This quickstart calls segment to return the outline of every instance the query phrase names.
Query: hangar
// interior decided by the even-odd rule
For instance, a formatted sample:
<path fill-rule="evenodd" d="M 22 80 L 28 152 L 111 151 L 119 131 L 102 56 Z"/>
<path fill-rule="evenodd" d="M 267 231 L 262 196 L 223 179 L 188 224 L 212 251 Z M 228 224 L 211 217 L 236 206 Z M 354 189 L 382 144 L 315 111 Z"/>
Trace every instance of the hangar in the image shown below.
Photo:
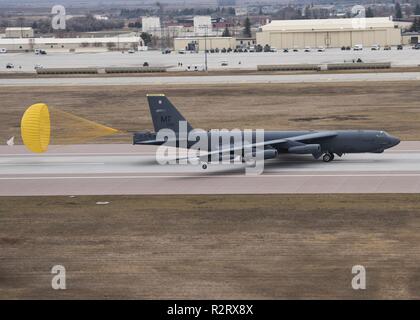
<path fill-rule="evenodd" d="M 50 51 L 73 52 L 92 52 L 114 50 L 139 49 L 144 48 L 144 43 L 141 37 L 135 36 L 120 36 L 116 37 L 80 38 L 0 38 L 0 48 L 4 48 L 8 51 L 33 51 L 36 49 L 44 49 Z"/>
<path fill-rule="evenodd" d="M 352 46 L 359 44 L 366 46 L 371 46 L 375 44 L 383 45 L 397 45 L 402 43 L 401 31 L 394 22 L 391 17 L 374 17 L 376 18 L 326 19 L 274 20 L 260 28 L 256 35 L 257 43 L 263 46 L 267 44 L 273 47 L 280 48 L 328 47 L 333 47 Z"/>
<path fill-rule="evenodd" d="M 197 36 L 199 37 L 194 37 L 174 38 L 174 50 L 179 51 L 185 50 L 188 51 L 204 51 L 206 47 L 209 50 L 218 48 L 219 49 L 230 49 L 228 48 L 234 49 L 236 45 L 236 40 L 232 37 L 221 37 L 213 36 L 203 37 Z"/>

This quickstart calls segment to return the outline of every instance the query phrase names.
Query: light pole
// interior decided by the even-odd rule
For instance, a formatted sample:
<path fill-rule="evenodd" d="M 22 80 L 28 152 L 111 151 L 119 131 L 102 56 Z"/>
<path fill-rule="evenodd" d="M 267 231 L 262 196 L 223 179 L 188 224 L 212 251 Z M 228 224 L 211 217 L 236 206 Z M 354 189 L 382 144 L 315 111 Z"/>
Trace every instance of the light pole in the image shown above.
<path fill-rule="evenodd" d="M 205 29 L 205 69 L 206 73 L 208 71 L 208 67 L 207 52 L 207 38 L 208 26 L 206 26 Z"/>
<path fill-rule="evenodd" d="M 207 73 L 208 69 L 208 65 L 207 48 L 207 39 L 208 29 L 208 25 L 200 25 L 201 28 L 204 28 L 205 32 L 204 36 L 205 46 L 204 54 L 205 56 L 205 70 Z"/>

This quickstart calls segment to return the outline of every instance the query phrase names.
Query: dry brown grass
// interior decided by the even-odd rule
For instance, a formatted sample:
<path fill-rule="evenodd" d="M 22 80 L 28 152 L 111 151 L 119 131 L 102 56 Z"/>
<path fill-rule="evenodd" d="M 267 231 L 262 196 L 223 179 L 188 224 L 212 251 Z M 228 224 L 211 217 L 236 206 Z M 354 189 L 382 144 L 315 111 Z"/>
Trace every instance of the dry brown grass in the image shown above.
<path fill-rule="evenodd" d="M 0 298 L 251 298 L 420 298 L 420 195 L 346 195 L 247 195 L 225 196 L 95 196 L 70 198 L 66 197 L 0 197 Z M 67 269 L 67 290 L 58 292 L 51 289 L 51 266 L 62 263 Z M 367 272 L 367 291 L 355 291 L 351 289 L 351 267 L 357 264 L 365 265 Z M 110 201 L 109 205 L 95 205 L 95 201 Z"/>
<path fill-rule="evenodd" d="M 0 136 L 4 139 L 18 133 L 20 117 L 27 106 L 36 102 L 44 102 L 52 106 L 116 128 L 133 132 L 137 130 L 152 129 L 151 121 L 145 96 L 148 93 L 165 93 L 196 128 L 258 128 L 283 130 L 304 129 L 338 129 L 361 128 L 384 129 L 405 140 L 420 140 L 420 96 L 420 81 L 409 82 L 379 82 L 288 84 L 280 84 L 181 86 L 142 86 L 58 87 L 0 88 L 0 117 L 1 121 Z M 100 142 L 131 142 L 130 134 L 96 140 Z"/>

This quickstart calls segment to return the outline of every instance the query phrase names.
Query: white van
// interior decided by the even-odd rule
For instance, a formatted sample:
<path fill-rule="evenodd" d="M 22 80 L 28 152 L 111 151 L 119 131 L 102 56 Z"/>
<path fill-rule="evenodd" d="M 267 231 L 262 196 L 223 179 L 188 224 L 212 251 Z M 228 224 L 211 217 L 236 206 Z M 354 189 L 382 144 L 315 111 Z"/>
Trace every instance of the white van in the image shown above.
<path fill-rule="evenodd" d="M 5 48 L 0 48 L 0 53 L 7 53 L 7 49 Z"/>
<path fill-rule="evenodd" d="M 363 45 L 359 44 L 355 44 L 357 45 L 354 45 L 353 50 L 355 51 L 359 51 L 363 50 Z"/>

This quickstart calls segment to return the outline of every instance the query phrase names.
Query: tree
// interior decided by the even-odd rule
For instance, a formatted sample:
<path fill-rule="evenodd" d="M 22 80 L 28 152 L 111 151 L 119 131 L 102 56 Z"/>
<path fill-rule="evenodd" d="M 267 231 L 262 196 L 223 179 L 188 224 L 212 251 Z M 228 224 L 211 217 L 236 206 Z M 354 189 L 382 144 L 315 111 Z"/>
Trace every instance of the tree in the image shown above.
<path fill-rule="evenodd" d="M 251 38 L 252 34 L 251 36 L 251 23 L 249 18 L 248 16 L 245 20 L 244 25 L 243 35 L 246 37 Z"/>
<path fill-rule="evenodd" d="M 398 1 L 395 6 L 395 18 L 398 19 L 402 19 L 402 14 L 401 7 Z"/>
<path fill-rule="evenodd" d="M 152 37 L 149 33 L 143 32 L 142 32 L 140 36 L 142 39 L 145 45 L 148 46 L 152 41 Z"/>
<path fill-rule="evenodd" d="M 365 16 L 368 17 L 374 17 L 374 14 L 372 9 L 370 8 L 372 7 L 368 7 L 366 11 L 366 12 Z"/>
<path fill-rule="evenodd" d="M 230 37 L 231 35 L 231 34 L 227 26 L 226 26 L 222 34 L 222 37 Z"/>
<path fill-rule="evenodd" d="M 420 18 L 415 18 L 412 25 L 410 29 L 411 32 L 416 32 L 420 31 Z"/>
<path fill-rule="evenodd" d="M 415 15 L 420 15 L 420 4 L 417 4 L 415 8 Z"/>

